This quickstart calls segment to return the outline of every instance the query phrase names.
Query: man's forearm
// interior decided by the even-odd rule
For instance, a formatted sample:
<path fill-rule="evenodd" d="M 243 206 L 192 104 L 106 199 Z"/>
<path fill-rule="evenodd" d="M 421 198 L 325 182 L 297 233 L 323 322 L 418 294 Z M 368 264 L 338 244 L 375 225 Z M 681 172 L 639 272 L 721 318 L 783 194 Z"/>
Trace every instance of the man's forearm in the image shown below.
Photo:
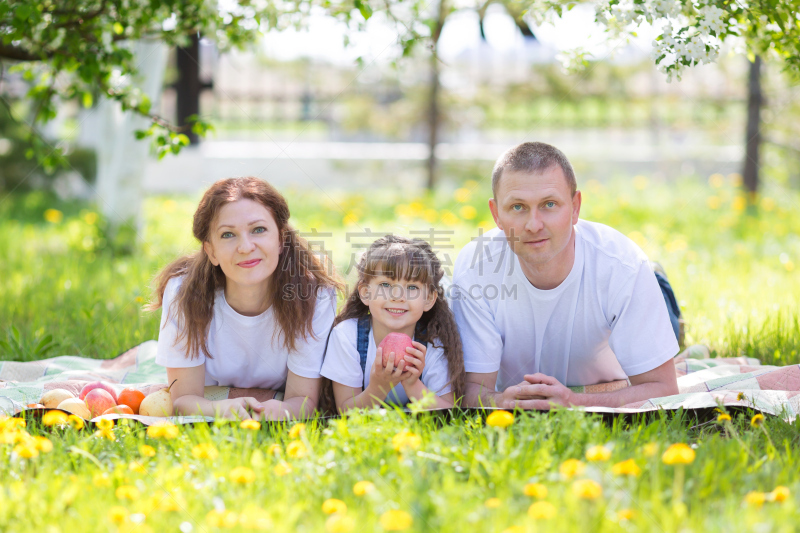
<path fill-rule="evenodd" d="M 595 393 L 573 393 L 570 398 L 570 404 L 578 406 L 589 406 L 609 407 L 616 408 L 634 402 L 678 394 L 678 389 L 675 383 L 649 382 L 635 385 L 611 392 Z"/>
<path fill-rule="evenodd" d="M 467 382 L 464 400 L 464 405 L 467 407 L 479 408 L 484 407 L 502 407 L 503 403 L 503 393 L 478 383 Z"/>

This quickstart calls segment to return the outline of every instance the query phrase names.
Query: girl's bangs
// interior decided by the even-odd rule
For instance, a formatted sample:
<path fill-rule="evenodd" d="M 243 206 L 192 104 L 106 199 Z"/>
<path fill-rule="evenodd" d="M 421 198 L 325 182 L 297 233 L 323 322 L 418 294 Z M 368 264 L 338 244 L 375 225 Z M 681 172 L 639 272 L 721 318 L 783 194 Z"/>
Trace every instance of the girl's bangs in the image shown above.
<path fill-rule="evenodd" d="M 386 249 L 376 250 L 367 255 L 362 274 L 368 278 L 383 276 L 396 280 L 414 281 L 422 284 L 431 285 L 433 278 L 433 267 L 428 256 L 419 250 L 403 246 L 392 246 Z"/>

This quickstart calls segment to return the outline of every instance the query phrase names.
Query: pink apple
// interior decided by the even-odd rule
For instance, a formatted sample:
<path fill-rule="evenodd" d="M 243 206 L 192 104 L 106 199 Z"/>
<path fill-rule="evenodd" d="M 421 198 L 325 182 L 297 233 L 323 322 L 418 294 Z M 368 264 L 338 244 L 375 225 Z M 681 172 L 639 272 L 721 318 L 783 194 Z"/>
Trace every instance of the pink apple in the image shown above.
<path fill-rule="evenodd" d="M 109 409 L 116 405 L 114 398 L 104 389 L 97 388 L 88 392 L 85 397 L 85 401 L 93 418 L 102 414 Z"/>
<path fill-rule="evenodd" d="M 407 347 L 413 347 L 412 340 L 409 336 L 402 333 L 389 333 L 382 341 L 378 347 L 382 349 L 384 367 L 387 365 L 390 353 L 395 353 L 395 367 L 397 367 L 401 362 L 405 367 L 404 358 L 407 353 L 406 350 Z"/>
<path fill-rule="evenodd" d="M 113 388 L 106 383 L 99 381 L 89 383 L 83 387 L 80 393 L 79 398 L 84 400 L 86 396 L 91 390 L 98 389 L 102 389 L 108 392 L 114 400 L 115 406 L 117 402 L 117 395 Z"/>

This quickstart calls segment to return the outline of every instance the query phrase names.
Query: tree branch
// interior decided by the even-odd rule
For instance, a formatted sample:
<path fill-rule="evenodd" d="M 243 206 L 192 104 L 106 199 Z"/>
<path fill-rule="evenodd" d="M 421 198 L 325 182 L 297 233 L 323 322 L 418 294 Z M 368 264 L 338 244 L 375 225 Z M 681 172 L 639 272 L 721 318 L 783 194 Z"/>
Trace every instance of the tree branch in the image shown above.
<path fill-rule="evenodd" d="M 11 45 L 7 45 L 0 43 L 0 58 L 22 61 L 39 61 L 53 57 L 52 53 L 45 53 L 41 55 L 35 55 L 24 49 Z"/>

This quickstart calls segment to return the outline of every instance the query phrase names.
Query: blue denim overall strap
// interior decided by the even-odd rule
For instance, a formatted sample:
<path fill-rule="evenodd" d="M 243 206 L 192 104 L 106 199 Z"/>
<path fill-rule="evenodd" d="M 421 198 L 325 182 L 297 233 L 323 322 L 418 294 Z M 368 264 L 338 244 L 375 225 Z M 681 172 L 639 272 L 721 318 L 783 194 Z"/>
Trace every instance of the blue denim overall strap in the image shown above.
<path fill-rule="evenodd" d="M 370 316 L 366 315 L 358 319 L 357 340 L 357 348 L 360 358 L 360 364 L 362 371 L 362 389 L 365 390 L 366 388 L 365 382 L 366 378 L 366 363 L 369 344 L 370 322 Z"/>
<path fill-rule="evenodd" d="M 366 386 L 365 384 L 367 371 L 366 366 L 369 343 L 369 335 L 371 331 L 370 316 L 369 315 L 358 318 L 357 335 L 357 348 L 360 358 L 360 363 L 362 371 L 362 389 L 365 390 Z M 414 341 L 421 342 L 419 339 L 425 334 L 426 330 L 422 329 L 418 323 L 416 328 Z"/>
<path fill-rule="evenodd" d="M 655 276 L 657 280 L 665 301 L 672 327 L 677 339 L 679 336 L 679 319 L 681 316 L 681 312 L 672 288 L 668 280 L 658 272 L 654 272 Z"/>

